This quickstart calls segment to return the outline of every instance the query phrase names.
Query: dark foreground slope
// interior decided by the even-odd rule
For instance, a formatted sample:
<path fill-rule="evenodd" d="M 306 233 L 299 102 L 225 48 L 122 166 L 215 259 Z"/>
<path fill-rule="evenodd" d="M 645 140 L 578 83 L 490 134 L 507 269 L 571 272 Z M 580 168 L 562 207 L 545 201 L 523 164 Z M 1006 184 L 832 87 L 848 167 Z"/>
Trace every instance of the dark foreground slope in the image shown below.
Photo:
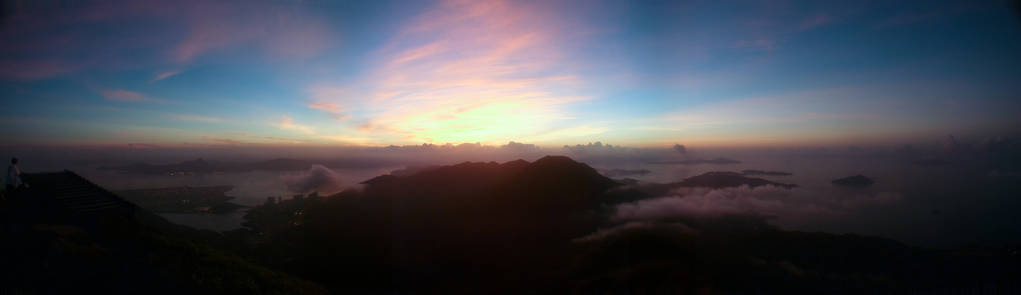
<path fill-rule="evenodd" d="M 1004 248 L 963 251 L 935 251 L 911 247 L 886 239 L 846 235 L 782 231 L 753 216 L 685 217 L 627 222 L 613 219 L 614 203 L 653 197 L 652 190 L 619 185 L 587 166 L 564 157 L 547 157 L 534 162 L 470 163 L 424 169 L 415 174 L 385 175 L 366 181 L 365 190 L 344 192 L 328 197 L 311 196 L 266 204 L 252 209 L 247 217 L 249 229 L 228 232 L 220 245 L 266 265 L 322 283 L 335 292 L 378 293 L 663 293 L 715 291 L 729 293 L 855 293 L 884 291 L 921 292 L 994 288 L 1000 291 L 1020 291 L 1011 278 L 1021 274 L 1016 249 Z M 729 174 L 712 174 L 664 186 L 671 187 L 696 186 L 785 185 Z"/>
<path fill-rule="evenodd" d="M 3 237 L 0 247 L 0 294 L 308 294 L 325 293 L 324 289 L 305 280 L 252 263 L 237 256 L 212 247 L 204 241 L 215 237 L 215 233 L 203 232 L 171 224 L 159 217 L 120 199 L 111 193 L 70 172 L 22 175 L 30 187 L 6 194 L 6 200 L 0 202 L 0 233 Z"/>

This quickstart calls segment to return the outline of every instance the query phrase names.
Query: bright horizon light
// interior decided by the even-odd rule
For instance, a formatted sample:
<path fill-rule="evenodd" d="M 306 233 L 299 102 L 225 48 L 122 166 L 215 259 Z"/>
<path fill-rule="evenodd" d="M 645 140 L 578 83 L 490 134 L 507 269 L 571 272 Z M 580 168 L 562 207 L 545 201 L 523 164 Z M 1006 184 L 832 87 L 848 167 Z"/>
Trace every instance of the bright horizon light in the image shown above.
<path fill-rule="evenodd" d="M 0 120 L 5 145 L 172 146 L 373 146 L 460 143 L 504 144 L 513 141 L 553 147 L 598 141 L 637 147 L 668 146 L 676 142 L 709 147 L 755 147 L 889 145 L 936 141 L 948 135 L 974 139 L 1019 135 L 1021 100 L 1021 23 L 1004 2 L 853 3 L 807 3 L 786 6 L 766 1 L 739 4 L 573 1 L 285 2 L 132 2 L 75 4 L 6 3 L 9 13 L 0 29 L 0 96 L 4 97 Z"/>

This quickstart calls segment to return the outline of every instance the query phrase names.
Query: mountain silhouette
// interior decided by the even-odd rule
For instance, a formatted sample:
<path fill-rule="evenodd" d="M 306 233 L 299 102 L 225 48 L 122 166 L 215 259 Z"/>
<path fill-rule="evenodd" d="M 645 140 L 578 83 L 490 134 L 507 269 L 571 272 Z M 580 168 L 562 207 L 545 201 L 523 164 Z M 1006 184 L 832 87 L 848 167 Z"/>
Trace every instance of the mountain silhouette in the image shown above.
<path fill-rule="evenodd" d="M 25 205 L 26 199 L 14 197 L 0 209 L 4 222 L 3 265 L 16 273 L 4 273 L 3 284 L 46 293 L 91 292 L 122 293 L 229 293 L 259 294 L 312 293 L 548 293 L 552 294 L 700 292 L 715 293 L 927 293 L 936 290 L 988 287 L 1011 291 L 1009 282 L 1021 273 L 1015 248 L 1002 248 L 930 251 L 883 238 L 788 231 L 775 227 L 763 216 L 671 217 L 638 221 L 617 220 L 614 213 L 615 204 L 659 196 L 647 188 L 666 190 L 683 187 L 724 188 L 742 186 L 795 186 L 728 172 L 710 172 L 670 184 L 619 183 L 599 174 L 594 168 L 566 157 L 548 156 L 535 161 L 475 162 L 412 169 L 368 179 L 363 189 L 345 191 L 329 196 L 310 195 L 278 200 L 274 198 L 247 211 L 244 228 L 220 233 L 200 231 L 173 224 L 139 207 L 124 203 L 116 196 L 78 176 L 42 177 L 25 175 L 33 196 L 70 210 L 42 213 L 39 205 Z M 82 219 L 91 209 L 100 209 L 108 217 Z M 192 161 L 192 167 L 215 164 Z"/>
<path fill-rule="evenodd" d="M 858 174 L 860 175 L 856 175 L 833 180 L 832 183 L 836 185 L 852 187 L 866 187 L 872 185 L 874 182 L 874 180 L 865 176 Z"/>
<path fill-rule="evenodd" d="M 615 204 L 659 196 L 648 187 L 667 191 L 681 187 L 706 187 L 713 188 L 774 186 L 793 189 L 794 185 L 779 183 L 731 172 L 710 172 L 670 184 L 621 184 L 603 176 L 589 166 L 564 157 L 550 156 L 531 162 L 519 160 L 504 163 L 472 162 L 407 171 L 369 179 L 363 191 L 351 190 L 326 197 L 311 196 L 255 206 L 246 217 L 248 229 L 225 233 L 226 244 L 262 263 L 323 284 L 335 292 L 382 293 L 648 293 L 701 290 L 726 293 L 868 293 L 872 291 L 922 291 L 999 282 L 1019 272 L 1004 252 L 961 253 L 928 251 L 881 238 L 786 231 L 774 227 L 762 216 L 678 217 L 623 223 L 612 216 Z M 963 266 L 974 271 L 962 276 L 953 271 Z"/>
<path fill-rule="evenodd" d="M 70 171 L 49 173 L 24 173 L 21 177 L 28 186 L 7 194 L 7 199 L 0 202 L 0 233 L 5 237 L 0 246 L 0 289 L 0 293 L 37 294 L 89 293 L 102 294 L 144 294 L 289 293 L 297 294 L 304 293 L 321 294 L 327 292 L 319 286 L 287 274 L 274 271 L 213 247 L 208 241 L 218 235 L 173 224 Z"/>

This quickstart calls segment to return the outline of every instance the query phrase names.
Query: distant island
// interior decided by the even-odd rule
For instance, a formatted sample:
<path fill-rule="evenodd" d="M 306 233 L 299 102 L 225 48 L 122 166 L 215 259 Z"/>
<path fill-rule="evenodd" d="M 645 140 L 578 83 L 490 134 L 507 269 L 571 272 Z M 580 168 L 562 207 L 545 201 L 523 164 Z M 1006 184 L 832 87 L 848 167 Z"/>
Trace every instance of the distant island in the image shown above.
<path fill-rule="evenodd" d="M 710 159 L 693 159 L 670 161 L 658 161 L 650 162 L 650 164 L 666 164 L 687 165 L 710 164 L 722 165 L 725 164 L 737 164 L 742 162 L 729 158 L 721 157 Z"/>
<path fill-rule="evenodd" d="M 874 180 L 865 176 L 858 174 L 860 175 L 856 175 L 838 179 L 832 181 L 833 184 L 842 186 L 855 187 L 866 187 L 872 185 L 874 182 Z"/>
<path fill-rule="evenodd" d="M 780 183 L 758 178 L 747 177 L 740 173 L 732 172 L 709 172 L 696 176 L 687 178 L 682 181 L 668 184 L 673 187 L 700 187 L 719 188 L 736 187 L 746 185 L 753 188 L 761 186 L 770 185 L 790 189 L 798 186 L 794 184 L 790 184 Z"/>
<path fill-rule="evenodd" d="M 229 202 L 233 197 L 225 195 L 226 192 L 232 190 L 234 186 L 225 185 L 221 186 L 195 187 L 184 186 L 176 187 L 123 190 L 114 193 L 141 207 L 157 213 L 215 213 L 219 214 L 232 212 L 244 206 Z"/>
<path fill-rule="evenodd" d="M 777 176 L 789 176 L 793 174 L 789 172 L 775 171 L 753 170 L 743 170 L 742 173 L 744 175 L 756 175 Z"/>
<path fill-rule="evenodd" d="M 604 170 L 600 170 L 602 174 L 609 177 L 618 177 L 640 175 L 645 175 L 651 173 L 651 171 L 646 169 L 608 169 Z"/>

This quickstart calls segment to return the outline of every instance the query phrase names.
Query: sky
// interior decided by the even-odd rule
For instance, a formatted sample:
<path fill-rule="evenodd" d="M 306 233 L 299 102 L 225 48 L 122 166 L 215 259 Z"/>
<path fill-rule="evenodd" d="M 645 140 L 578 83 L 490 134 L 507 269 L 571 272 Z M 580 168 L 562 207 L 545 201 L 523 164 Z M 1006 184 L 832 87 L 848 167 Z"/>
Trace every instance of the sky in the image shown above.
<path fill-rule="evenodd" d="M 678 141 L 691 146 L 784 146 L 900 144 L 940 140 L 950 135 L 962 140 L 1021 135 L 1021 7 L 1004 1 L 455 1 L 184 1 L 4 1 L 0 31 L 0 132 L 5 145 L 46 146 L 264 146 L 372 146 L 459 143 L 503 144 L 512 141 L 555 147 L 597 141 L 630 146 L 669 146 Z"/>

